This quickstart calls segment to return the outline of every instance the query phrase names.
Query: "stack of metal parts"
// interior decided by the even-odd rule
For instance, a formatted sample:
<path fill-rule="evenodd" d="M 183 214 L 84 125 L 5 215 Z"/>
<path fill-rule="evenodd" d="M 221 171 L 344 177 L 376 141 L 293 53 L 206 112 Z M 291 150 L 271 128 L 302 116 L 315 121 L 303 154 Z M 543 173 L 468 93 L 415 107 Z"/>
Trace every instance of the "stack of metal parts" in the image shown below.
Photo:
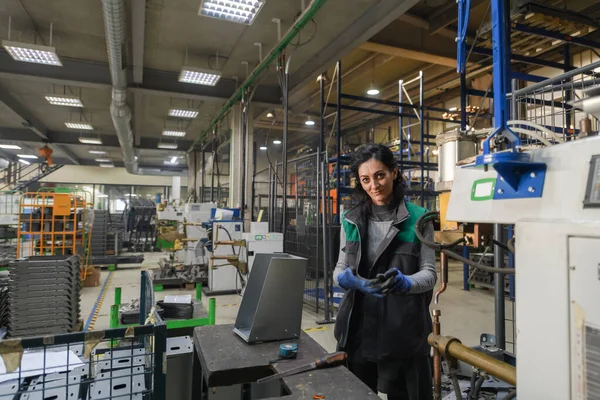
<path fill-rule="evenodd" d="M 15 337 L 30 336 L 71 332 L 75 329 L 80 317 L 80 276 L 81 260 L 79 256 L 37 256 L 14 261 L 9 264 L 9 306 L 10 312 L 9 335 Z"/>
<path fill-rule="evenodd" d="M 0 271 L 0 330 L 8 329 L 9 323 L 9 271 Z"/>
<path fill-rule="evenodd" d="M 101 258 L 107 254 L 107 245 L 108 247 L 107 239 L 109 216 L 109 212 L 106 210 L 94 210 L 94 219 L 93 226 L 91 234 L 91 247 L 92 257 L 100 256 Z"/>
<path fill-rule="evenodd" d="M 8 266 L 9 262 L 15 260 L 16 248 L 16 244 L 3 244 L 1 245 L 0 246 L 0 267 L 4 267 Z"/>

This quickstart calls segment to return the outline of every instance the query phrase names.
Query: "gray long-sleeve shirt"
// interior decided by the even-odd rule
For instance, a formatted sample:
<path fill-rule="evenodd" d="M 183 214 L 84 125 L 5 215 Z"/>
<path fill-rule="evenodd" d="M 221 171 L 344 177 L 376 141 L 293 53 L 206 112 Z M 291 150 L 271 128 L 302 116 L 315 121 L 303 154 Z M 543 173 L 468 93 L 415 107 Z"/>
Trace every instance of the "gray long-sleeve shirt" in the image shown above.
<path fill-rule="evenodd" d="M 408 276 L 412 283 L 412 287 L 410 293 L 416 294 L 425 292 L 433 289 L 437 279 L 437 275 L 435 267 L 435 251 L 421 243 L 419 262 L 420 267 L 418 272 Z M 391 226 L 392 220 L 386 217 L 384 212 L 383 218 L 374 212 L 374 217 L 370 217 L 368 223 L 368 227 L 367 251 L 366 255 L 368 260 L 373 259 L 379 245 L 385 237 Z M 346 237 L 343 227 L 340 234 L 340 248 L 338 260 L 333 275 L 335 283 L 339 285 L 338 276 L 349 266 L 347 260 L 346 255 L 342 250 L 346 244 Z M 432 222 L 425 224 L 423 234 L 427 240 L 433 241 L 434 233 Z"/>

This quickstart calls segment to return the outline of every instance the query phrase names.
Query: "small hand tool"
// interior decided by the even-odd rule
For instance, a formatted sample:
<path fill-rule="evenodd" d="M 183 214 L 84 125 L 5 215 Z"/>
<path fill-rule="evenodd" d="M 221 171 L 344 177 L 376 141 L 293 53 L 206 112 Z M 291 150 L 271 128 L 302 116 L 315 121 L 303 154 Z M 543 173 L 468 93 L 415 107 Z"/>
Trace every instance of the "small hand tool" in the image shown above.
<path fill-rule="evenodd" d="M 257 383 L 262 383 L 294 375 L 308 371 L 332 367 L 343 364 L 347 358 L 347 354 L 344 352 L 335 352 L 327 355 L 311 363 L 299 366 L 286 371 L 263 378 L 258 380 Z"/>

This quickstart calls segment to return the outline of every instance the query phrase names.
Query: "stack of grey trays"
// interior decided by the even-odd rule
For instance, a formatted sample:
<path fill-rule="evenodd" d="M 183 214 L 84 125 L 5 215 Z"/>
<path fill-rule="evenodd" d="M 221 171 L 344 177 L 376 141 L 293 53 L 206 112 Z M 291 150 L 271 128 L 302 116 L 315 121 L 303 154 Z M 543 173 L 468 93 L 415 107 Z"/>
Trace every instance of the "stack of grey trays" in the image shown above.
<path fill-rule="evenodd" d="M 94 219 L 92 231 L 91 236 L 91 246 L 92 256 L 97 256 L 102 257 L 106 256 L 107 248 L 107 239 L 109 218 L 109 214 L 108 210 L 94 210 Z"/>
<path fill-rule="evenodd" d="M 79 256 L 37 256 L 14 261 L 9 264 L 9 308 L 10 312 L 9 335 L 13 337 L 34 336 L 48 334 L 64 333 L 73 331 L 79 321 L 80 313 L 80 297 L 81 283 L 80 276 L 81 260 Z"/>
<path fill-rule="evenodd" d="M 8 328 L 9 322 L 9 271 L 0 271 L 0 330 L 3 328 Z"/>

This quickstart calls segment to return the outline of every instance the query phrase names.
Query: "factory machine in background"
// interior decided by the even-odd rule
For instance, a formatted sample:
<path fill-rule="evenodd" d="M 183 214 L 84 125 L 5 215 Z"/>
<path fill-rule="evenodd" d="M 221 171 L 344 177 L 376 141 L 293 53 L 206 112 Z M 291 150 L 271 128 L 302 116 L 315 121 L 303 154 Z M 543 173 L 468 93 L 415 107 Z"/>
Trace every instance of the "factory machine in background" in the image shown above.
<path fill-rule="evenodd" d="M 516 329 L 519 346 L 518 356 L 517 385 L 519 399 L 585 399 L 600 398 L 600 308 L 597 303 L 600 285 L 600 137 L 591 137 L 532 151 L 529 163 L 513 164 L 506 170 L 501 163 L 491 168 L 457 168 L 446 219 L 457 221 L 515 225 L 516 305 Z"/>

